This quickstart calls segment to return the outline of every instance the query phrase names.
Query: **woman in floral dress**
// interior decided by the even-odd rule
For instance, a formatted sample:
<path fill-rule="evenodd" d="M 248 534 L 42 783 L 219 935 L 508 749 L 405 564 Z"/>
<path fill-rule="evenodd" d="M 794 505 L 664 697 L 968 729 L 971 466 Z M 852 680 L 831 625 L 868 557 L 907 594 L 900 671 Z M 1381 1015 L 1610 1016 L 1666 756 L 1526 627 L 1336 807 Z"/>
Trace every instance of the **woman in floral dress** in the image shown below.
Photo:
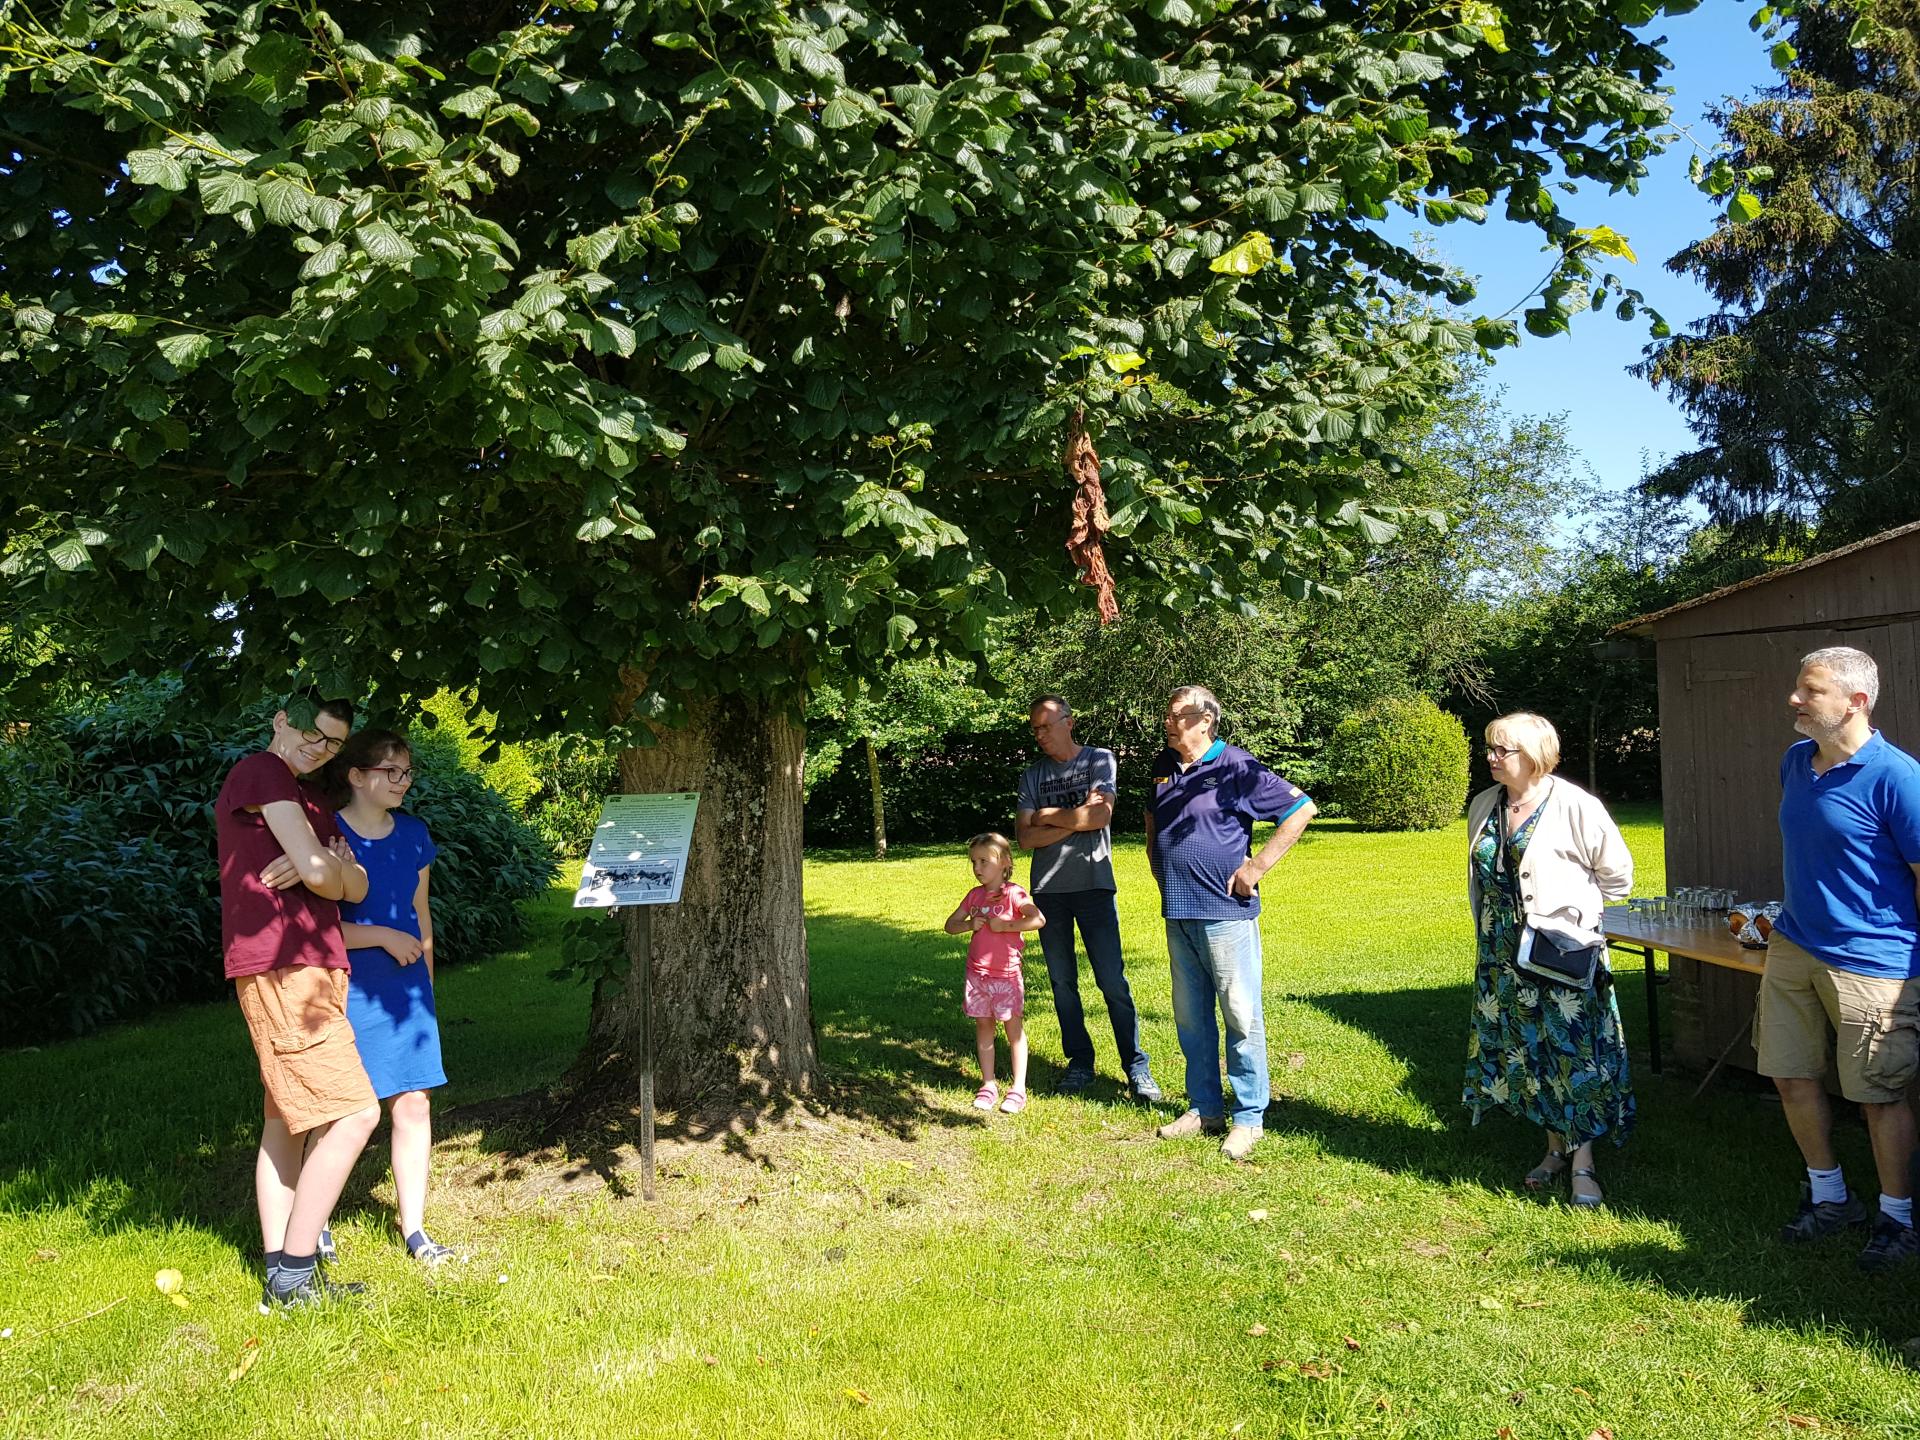
<path fill-rule="evenodd" d="M 1594 1208 L 1604 1201 L 1594 1168 L 1593 1142 L 1603 1135 L 1623 1144 L 1636 1119 L 1626 1049 L 1611 974 L 1604 969 L 1587 990 L 1533 977 L 1515 966 L 1525 926 L 1590 943 L 1599 942 L 1604 904 L 1632 890 L 1632 858 L 1618 829 L 1597 798 L 1553 773 L 1559 758 L 1558 734 L 1543 717 L 1518 712 L 1494 721 L 1486 730 L 1488 763 L 1495 783 L 1469 803 L 1469 897 L 1476 924 L 1477 952 L 1472 1019 L 1463 1101 L 1476 1124 L 1488 1110 L 1501 1109 L 1547 1130 L 1547 1154 L 1523 1182 L 1532 1190 L 1546 1189 L 1571 1169 L 1573 1204 Z M 1498 854 L 1503 829 L 1508 850 Z"/>

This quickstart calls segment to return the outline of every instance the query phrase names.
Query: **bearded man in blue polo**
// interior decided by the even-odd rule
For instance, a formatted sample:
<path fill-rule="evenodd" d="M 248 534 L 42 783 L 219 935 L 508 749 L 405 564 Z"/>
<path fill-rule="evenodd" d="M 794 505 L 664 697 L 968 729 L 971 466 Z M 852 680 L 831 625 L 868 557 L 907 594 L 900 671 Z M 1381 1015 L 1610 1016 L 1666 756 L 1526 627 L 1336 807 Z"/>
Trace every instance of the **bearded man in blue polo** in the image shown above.
<path fill-rule="evenodd" d="M 1219 739 L 1221 707 L 1210 689 L 1187 685 L 1172 692 L 1164 722 L 1168 747 L 1155 760 L 1147 813 L 1148 860 L 1161 891 L 1170 963 L 1175 1026 L 1187 1069 L 1188 1111 L 1157 1131 L 1166 1140 L 1226 1132 L 1220 1152 L 1230 1160 L 1243 1161 L 1261 1137 L 1270 1088 L 1263 1011 L 1259 881 L 1299 838 L 1317 810 L 1305 793 L 1241 749 Z M 1232 1124 L 1228 1126 L 1221 1084 L 1221 1028 L 1224 1023 L 1227 1078 L 1233 1093 Z M 1279 823 L 1258 854 L 1250 854 L 1252 826 L 1265 820 Z"/>

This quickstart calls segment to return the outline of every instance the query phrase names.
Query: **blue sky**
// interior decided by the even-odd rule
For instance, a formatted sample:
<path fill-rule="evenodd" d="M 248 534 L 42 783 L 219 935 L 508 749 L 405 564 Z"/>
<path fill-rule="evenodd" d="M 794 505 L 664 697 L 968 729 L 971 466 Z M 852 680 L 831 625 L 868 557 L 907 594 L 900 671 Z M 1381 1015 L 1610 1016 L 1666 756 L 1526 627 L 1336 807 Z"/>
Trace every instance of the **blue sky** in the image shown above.
<path fill-rule="evenodd" d="M 1626 372 L 1648 341 L 1645 320 L 1617 321 L 1609 312 L 1577 315 L 1570 334 L 1544 339 L 1523 334 L 1520 346 L 1499 352 L 1491 377 L 1513 413 L 1529 415 L 1566 414 L 1572 444 L 1603 482 L 1614 488 L 1632 484 L 1652 462 L 1693 447 L 1693 439 L 1682 412 L 1660 392 Z M 1711 228 L 1719 208 L 1693 187 L 1686 174 L 1694 143 L 1684 138 L 1655 160 L 1638 194 L 1608 195 L 1590 186 L 1578 199 L 1568 198 L 1562 210 L 1584 226 L 1605 224 L 1629 238 L 1639 263 L 1610 265 L 1660 311 L 1676 332 L 1715 308 L 1703 289 L 1663 268 L 1665 260 Z M 1754 6 L 1739 0 L 1706 0 L 1694 13 L 1661 19 L 1644 33 L 1667 36 L 1674 119 L 1704 148 L 1719 138 L 1704 112 L 1725 95 L 1744 97 L 1775 82 L 1766 41 L 1747 27 Z M 1495 207 L 1484 225 L 1457 223 L 1422 232 L 1445 261 L 1480 278 L 1476 313 L 1500 314 L 1545 275 L 1550 261 L 1536 230 L 1506 221 Z M 1401 239 L 1416 227 L 1398 222 L 1389 228 Z"/>

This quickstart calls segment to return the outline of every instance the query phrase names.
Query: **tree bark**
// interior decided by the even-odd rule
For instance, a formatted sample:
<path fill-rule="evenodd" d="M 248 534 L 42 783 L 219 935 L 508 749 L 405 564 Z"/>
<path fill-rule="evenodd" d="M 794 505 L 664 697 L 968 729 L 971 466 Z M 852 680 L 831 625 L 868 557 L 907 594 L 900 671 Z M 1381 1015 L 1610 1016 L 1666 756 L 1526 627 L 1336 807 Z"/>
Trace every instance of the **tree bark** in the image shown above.
<path fill-rule="evenodd" d="M 749 1090 L 760 1096 L 811 1091 L 817 1068 L 802 895 L 802 771 L 805 728 L 785 710 L 764 702 L 725 697 L 693 706 L 683 728 L 661 731 L 657 746 L 623 751 L 618 769 L 626 793 L 698 791 L 700 798 L 681 899 L 677 905 L 650 907 L 652 1029 L 658 1103 L 673 1107 L 703 1097 Z M 570 1077 L 576 1091 L 637 1095 L 641 1051 L 638 984 L 596 984 L 586 1045 Z M 622 914 L 630 962 L 639 958 L 641 936 L 632 911 Z"/>
<path fill-rule="evenodd" d="M 885 859 L 887 847 L 884 804 L 880 768 L 875 747 L 870 736 L 863 740 L 867 762 L 872 802 L 873 832 L 873 851 L 875 859 Z"/>

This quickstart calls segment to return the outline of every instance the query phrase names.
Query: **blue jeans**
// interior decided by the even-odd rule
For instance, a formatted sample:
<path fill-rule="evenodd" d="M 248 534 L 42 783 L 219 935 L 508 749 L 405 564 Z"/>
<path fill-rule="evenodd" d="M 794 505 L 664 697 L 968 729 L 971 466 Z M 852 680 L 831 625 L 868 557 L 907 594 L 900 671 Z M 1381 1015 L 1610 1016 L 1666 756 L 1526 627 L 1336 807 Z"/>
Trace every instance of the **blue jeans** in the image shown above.
<path fill-rule="evenodd" d="M 1270 1091 L 1262 996 L 1262 951 L 1258 919 L 1211 921 L 1168 919 L 1165 923 L 1171 970 L 1173 1008 L 1177 1034 L 1186 1064 L 1186 1089 L 1190 1105 L 1208 1120 L 1223 1118 L 1220 1062 L 1220 1018 L 1225 1019 L 1227 1076 L 1234 1096 L 1233 1124 L 1261 1129 Z"/>
<path fill-rule="evenodd" d="M 1114 892 L 1094 890 L 1038 893 L 1032 896 L 1047 922 L 1039 934 L 1061 1031 L 1063 1049 L 1069 1069 L 1092 1071 L 1095 1066 L 1094 1046 L 1087 1028 L 1079 990 L 1074 927 L 1078 927 L 1096 983 L 1105 1000 L 1123 1074 L 1132 1080 L 1148 1073 L 1148 1055 L 1140 1048 L 1137 1012 L 1125 973 Z"/>

